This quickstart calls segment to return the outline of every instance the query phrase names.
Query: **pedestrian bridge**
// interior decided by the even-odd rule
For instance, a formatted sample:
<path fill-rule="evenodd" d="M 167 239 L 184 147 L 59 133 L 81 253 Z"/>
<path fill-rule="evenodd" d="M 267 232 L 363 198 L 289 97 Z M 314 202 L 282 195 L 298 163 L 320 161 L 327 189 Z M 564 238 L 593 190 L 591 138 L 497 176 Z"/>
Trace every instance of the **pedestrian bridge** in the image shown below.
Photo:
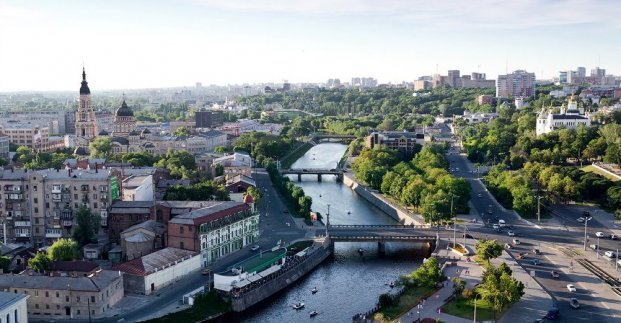
<path fill-rule="evenodd" d="M 301 175 L 317 175 L 318 180 L 320 183 L 323 175 L 335 175 L 339 181 L 343 179 L 343 170 L 339 168 L 329 169 L 319 169 L 306 168 L 302 169 L 281 169 L 280 171 L 282 175 L 292 174 L 298 176 L 298 181 L 301 181 Z"/>

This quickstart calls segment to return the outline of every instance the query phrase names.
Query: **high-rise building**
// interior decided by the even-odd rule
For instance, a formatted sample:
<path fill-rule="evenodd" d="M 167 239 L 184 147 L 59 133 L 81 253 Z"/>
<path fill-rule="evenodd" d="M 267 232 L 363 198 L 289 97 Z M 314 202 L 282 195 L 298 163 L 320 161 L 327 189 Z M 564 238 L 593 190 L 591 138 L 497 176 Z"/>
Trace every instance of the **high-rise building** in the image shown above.
<path fill-rule="evenodd" d="M 563 71 L 559 72 L 559 84 L 566 84 L 568 81 L 568 73 L 571 73 L 571 70 L 570 72 L 566 71 Z"/>
<path fill-rule="evenodd" d="M 460 70 L 450 70 L 449 69 L 448 74 L 447 82 L 449 86 L 455 88 L 460 87 L 460 84 L 458 84 L 460 76 Z"/>
<path fill-rule="evenodd" d="M 591 69 L 591 77 L 596 77 L 601 78 L 605 76 L 606 75 L 606 71 L 607 70 L 597 67 L 593 69 Z"/>
<path fill-rule="evenodd" d="M 583 78 L 586 77 L 586 68 L 584 67 L 577 67 L 576 76 L 579 77 Z"/>
<path fill-rule="evenodd" d="M 528 97 L 534 97 L 536 92 L 536 79 L 534 73 L 529 73 L 523 70 L 517 70 L 512 73 L 505 75 L 499 75 L 496 84 L 496 96 L 500 98 Z"/>
<path fill-rule="evenodd" d="M 86 78 L 85 70 L 83 69 L 80 91 L 79 105 L 76 114 L 75 129 L 76 127 L 76 153 L 84 155 L 88 150 L 88 146 L 91 140 L 95 138 L 97 134 L 95 115 L 93 110 L 90 92 Z"/>
<path fill-rule="evenodd" d="M 224 121 L 224 116 L 222 111 L 210 110 L 201 110 L 195 112 L 195 128 L 211 128 L 222 125 Z"/>

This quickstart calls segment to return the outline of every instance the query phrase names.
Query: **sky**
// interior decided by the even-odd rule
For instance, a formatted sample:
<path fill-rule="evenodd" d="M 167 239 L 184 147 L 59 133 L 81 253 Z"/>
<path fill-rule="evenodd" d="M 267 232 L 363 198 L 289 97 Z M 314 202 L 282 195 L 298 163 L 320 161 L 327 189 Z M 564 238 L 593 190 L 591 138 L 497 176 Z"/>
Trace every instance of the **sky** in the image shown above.
<path fill-rule="evenodd" d="M 483 72 L 490 78 L 518 69 L 536 73 L 538 79 L 548 79 L 558 75 L 558 71 L 584 66 L 589 70 L 597 66 L 606 68 L 608 74 L 621 74 L 621 43 L 619 39 L 621 8 L 620 0 L 260 0 L 126 0 L 86 1 L 0 0 L 0 92 L 78 90 L 84 64 L 91 91 L 161 87 L 194 86 L 195 82 L 218 85 L 271 82 L 324 82 L 330 78 L 340 78 L 343 83 L 354 77 L 376 77 L 380 83 L 412 81 L 423 75 L 445 74 L 448 69 L 459 69 L 464 74 Z"/>

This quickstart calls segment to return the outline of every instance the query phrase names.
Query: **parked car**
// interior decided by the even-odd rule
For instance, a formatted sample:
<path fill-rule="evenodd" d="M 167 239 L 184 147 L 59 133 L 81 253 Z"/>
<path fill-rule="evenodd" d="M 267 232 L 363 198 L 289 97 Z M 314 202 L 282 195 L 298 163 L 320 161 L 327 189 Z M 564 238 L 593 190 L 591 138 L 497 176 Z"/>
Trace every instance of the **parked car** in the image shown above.
<path fill-rule="evenodd" d="M 576 289 L 574 285 L 572 284 L 567 284 L 567 286 L 566 286 L 570 293 L 571 292 L 576 292 Z"/>
<path fill-rule="evenodd" d="M 515 232 L 510 230 L 509 232 L 508 230 L 508 235 L 511 236 L 515 236 Z"/>
<path fill-rule="evenodd" d="M 534 248 L 536 249 L 533 249 L 533 251 L 536 255 L 540 255 L 541 253 L 541 252 L 538 248 Z"/>
<path fill-rule="evenodd" d="M 606 257 L 613 258 L 616 256 L 614 251 L 606 251 L 604 254 Z"/>
<path fill-rule="evenodd" d="M 488 214 L 491 214 L 489 215 L 493 214 L 493 212 L 490 208 L 490 210 L 488 210 Z"/>
<path fill-rule="evenodd" d="M 602 232 L 596 232 L 596 237 L 603 238 L 605 237 L 605 234 Z"/>
<path fill-rule="evenodd" d="M 560 314 L 560 312 L 558 308 L 551 308 L 547 313 L 545 317 L 546 319 L 553 320 L 558 318 Z"/>
<path fill-rule="evenodd" d="M 610 237 L 611 240 L 616 240 L 617 238 L 618 237 L 614 234 L 611 234 Z"/>
<path fill-rule="evenodd" d="M 558 272 L 554 271 L 552 271 L 551 274 L 552 278 L 559 278 L 560 276 L 560 274 Z"/>
<path fill-rule="evenodd" d="M 510 244 L 506 243 L 504 245 L 505 249 L 511 249 L 512 248 Z"/>
<path fill-rule="evenodd" d="M 477 196 L 480 198 L 482 198 L 482 194 L 480 192 Z"/>
<path fill-rule="evenodd" d="M 505 220 L 501 219 L 499 219 L 498 222 L 499 225 L 505 225 L 506 224 Z"/>
<path fill-rule="evenodd" d="M 501 227 L 497 224 L 493 224 L 493 229 L 498 229 Z"/>
<path fill-rule="evenodd" d="M 580 305 L 577 299 L 575 298 L 571 298 L 570 301 L 570 306 L 575 309 L 577 309 L 581 306 Z"/>
<path fill-rule="evenodd" d="M 255 251 L 261 248 L 260 247 L 259 245 L 255 245 L 252 247 L 251 248 L 252 251 Z"/>
<path fill-rule="evenodd" d="M 512 240 L 515 245 L 519 245 L 520 244 L 520 240 L 518 239 L 514 239 Z"/>
<path fill-rule="evenodd" d="M 579 217 L 578 219 L 577 217 L 577 222 L 582 223 L 586 222 L 585 221 L 585 218 L 583 217 Z"/>
<path fill-rule="evenodd" d="M 540 264 L 540 260 L 538 259 L 532 259 L 532 264 L 536 266 Z"/>

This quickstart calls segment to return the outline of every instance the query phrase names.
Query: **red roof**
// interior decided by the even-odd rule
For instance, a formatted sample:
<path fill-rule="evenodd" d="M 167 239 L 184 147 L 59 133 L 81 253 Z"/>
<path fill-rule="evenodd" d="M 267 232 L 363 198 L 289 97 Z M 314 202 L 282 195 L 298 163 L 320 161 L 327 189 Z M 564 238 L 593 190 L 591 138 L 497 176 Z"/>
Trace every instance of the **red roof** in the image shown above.
<path fill-rule="evenodd" d="M 113 267 L 114 270 L 118 270 L 129 274 L 144 276 L 146 275 L 146 271 L 143 262 L 141 258 L 137 258 L 130 261 L 123 263 L 117 265 Z"/>
<path fill-rule="evenodd" d="M 75 260 L 73 261 L 56 261 L 51 264 L 51 271 L 72 272 L 83 272 L 87 273 L 98 269 L 99 265 L 95 262 L 79 260 Z"/>

